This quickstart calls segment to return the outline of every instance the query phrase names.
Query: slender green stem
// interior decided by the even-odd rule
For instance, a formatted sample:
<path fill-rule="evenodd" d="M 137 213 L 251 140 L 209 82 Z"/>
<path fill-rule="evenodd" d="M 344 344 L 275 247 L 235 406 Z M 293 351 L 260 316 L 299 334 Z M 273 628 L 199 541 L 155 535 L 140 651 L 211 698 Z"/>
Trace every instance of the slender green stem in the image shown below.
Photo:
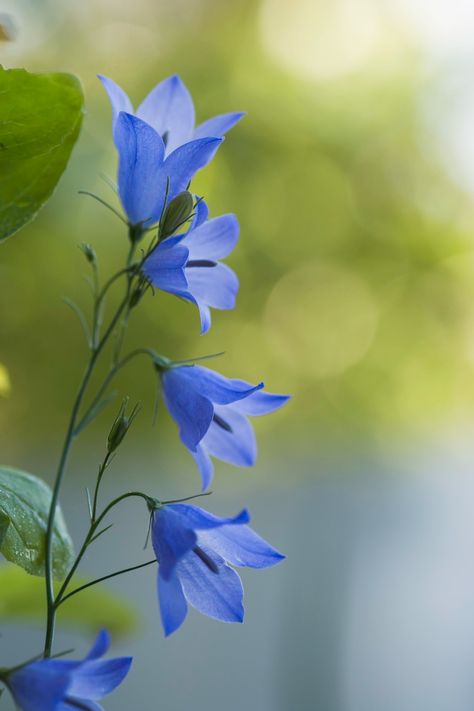
<path fill-rule="evenodd" d="M 132 280 L 129 278 L 126 293 L 103 336 L 93 348 L 74 403 L 65 438 L 53 489 L 47 524 L 45 552 L 45 574 L 47 613 L 47 619 L 44 652 L 45 658 L 50 656 L 54 636 L 55 618 L 52 551 L 53 545 L 53 534 L 54 524 L 59 495 L 72 443 L 74 439 L 77 420 L 83 399 L 98 358 L 102 350 L 106 344 L 129 300 Z M 96 322 L 93 326 L 93 333 L 96 333 Z M 93 318 L 98 318 L 96 310 Z"/>
<path fill-rule="evenodd" d="M 133 491 L 121 495 L 108 504 L 99 516 L 91 521 L 90 527 L 79 552 L 68 574 L 63 582 L 54 602 L 55 610 L 67 596 L 64 595 L 87 549 L 91 542 L 98 527 L 110 511 L 113 508 L 122 501 L 128 498 L 135 497 L 143 498 L 146 502 L 149 498 L 143 492 Z M 96 492 L 98 488 L 96 485 Z"/>
<path fill-rule="evenodd" d="M 78 593 L 88 588 L 111 578 L 116 577 L 125 573 L 134 571 L 156 563 L 157 563 L 157 559 L 154 559 L 147 562 L 129 567 L 115 572 L 101 577 L 76 588 L 63 597 L 57 604 L 57 607 L 63 603 L 68 599 Z"/>
<path fill-rule="evenodd" d="M 155 356 L 153 350 L 145 348 L 139 348 L 132 351 L 126 356 L 112 367 L 98 390 L 96 395 L 77 425 L 75 431 L 76 434 L 83 430 L 86 425 L 89 424 L 91 414 L 99 404 L 106 391 L 116 374 L 133 359 L 140 355 L 148 355 L 152 360 Z"/>
<path fill-rule="evenodd" d="M 99 470 L 95 487 L 92 506 L 92 521 L 95 521 L 96 517 L 98 500 L 98 496 L 101 482 L 104 474 L 109 463 L 112 452 L 108 451 L 99 469 Z"/>

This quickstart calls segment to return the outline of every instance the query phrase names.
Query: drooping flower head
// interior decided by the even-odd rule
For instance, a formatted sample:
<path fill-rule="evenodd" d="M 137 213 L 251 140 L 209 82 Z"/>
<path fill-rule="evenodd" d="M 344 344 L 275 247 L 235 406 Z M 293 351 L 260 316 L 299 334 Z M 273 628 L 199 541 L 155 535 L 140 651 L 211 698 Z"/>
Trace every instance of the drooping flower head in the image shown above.
<path fill-rule="evenodd" d="M 112 107 L 114 136 L 116 129 L 118 116 L 121 111 L 138 117 L 154 128 L 157 133 L 161 136 L 165 145 L 166 154 L 170 153 L 180 146 L 193 140 L 210 137 L 221 138 L 244 116 L 243 112 L 228 113 L 216 116 L 206 121 L 195 128 L 195 111 L 192 98 L 187 88 L 178 75 L 174 75 L 162 81 L 150 92 L 135 112 L 128 96 L 114 81 L 102 75 L 98 76 L 108 94 Z"/>
<path fill-rule="evenodd" d="M 285 557 L 248 527 L 249 515 L 245 509 L 234 518 L 219 518 L 195 506 L 184 504 L 171 504 L 159 507 L 154 511 L 152 523 L 152 542 L 159 565 L 158 572 L 158 594 L 162 625 L 167 636 L 179 628 L 184 621 L 189 604 L 203 614 L 225 622 L 242 622 L 244 616 L 242 583 L 238 574 L 231 566 L 261 568 L 273 566 Z"/>
<path fill-rule="evenodd" d="M 286 403 L 290 396 L 269 393 L 263 391 L 264 384 L 253 385 L 241 380 L 227 378 L 205 367 L 193 365 L 162 369 L 161 376 L 165 403 L 172 417 L 178 425 L 181 440 L 190 451 L 198 465 L 202 478 L 203 490 L 209 486 L 213 476 L 213 467 L 211 456 L 238 466 L 248 467 L 254 465 L 257 453 L 255 433 L 248 417 L 267 414 L 277 409 Z"/>
<path fill-rule="evenodd" d="M 199 309 L 201 320 L 201 332 L 205 333 L 211 326 L 210 307 L 220 309 L 230 309 L 234 308 L 239 285 L 237 277 L 231 268 L 219 261 L 227 256 L 234 248 L 238 240 L 239 228 L 236 217 L 230 213 L 207 221 L 207 208 L 201 208 L 197 213 L 197 219 L 186 233 L 170 237 L 160 242 L 144 263 L 143 270 L 146 276 L 155 287 L 177 295 L 197 305 Z"/>
<path fill-rule="evenodd" d="M 133 226 L 150 227 L 159 221 L 166 203 L 170 201 L 179 193 L 186 190 L 195 173 L 210 161 L 223 139 L 219 138 L 201 138 L 184 144 L 165 157 L 165 145 L 159 133 L 144 121 L 128 113 L 121 111 L 117 117 L 115 129 L 115 142 L 119 154 L 118 183 L 119 196 L 129 222 Z"/>
<path fill-rule="evenodd" d="M 100 659 L 108 650 L 110 643 L 109 633 L 103 629 L 99 634 L 92 648 L 86 657 L 80 661 L 61 659 L 44 659 L 33 662 L 14 671 L 8 676 L 6 682 L 17 704 L 22 711 L 76 711 L 80 709 L 91 711 L 101 711 L 102 707 L 96 702 L 112 692 L 123 680 L 129 671 L 132 661 L 130 657 L 115 658 L 104 660 Z"/>

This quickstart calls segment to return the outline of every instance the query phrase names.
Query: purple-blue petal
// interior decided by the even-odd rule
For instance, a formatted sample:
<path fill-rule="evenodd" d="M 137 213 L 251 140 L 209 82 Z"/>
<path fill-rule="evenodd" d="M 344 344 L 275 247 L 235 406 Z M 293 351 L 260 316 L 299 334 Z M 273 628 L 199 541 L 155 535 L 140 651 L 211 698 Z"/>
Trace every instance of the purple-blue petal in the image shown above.
<path fill-rule="evenodd" d="M 240 526 L 225 526 L 198 532 L 198 545 L 202 543 L 214 550 L 227 561 L 233 565 L 245 567 L 260 568 L 272 567 L 286 557 L 280 553 L 247 525 Z"/>
<path fill-rule="evenodd" d="M 239 225 L 236 217 L 232 214 L 226 214 L 204 222 L 194 229 L 188 232 L 182 242 L 188 247 L 191 260 L 219 260 L 224 258 L 230 254 L 235 247 L 239 236 Z"/>
<path fill-rule="evenodd" d="M 137 109 L 137 116 L 151 125 L 161 136 L 167 134 L 166 152 L 169 153 L 179 146 L 192 140 L 195 120 L 195 113 L 192 98 L 189 91 L 178 75 L 174 75 L 160 82 L 148 95 Z M 206 136 L 214 136 L 214 134 L 206 134 Z"/>
<path fill-rule="evenodd" d="M 242 622 L 244 616 L 242 583 L 238 574 L 226 564 L 224 560 L 213 551 L 203 546 L 202 550 L 211 560 L 217 571 L 212 570 L 194 551 L 190 552 L 179 561 L 176 571 L 181 583 L 185 598 L 193 607 L 203 614 L 225 622 Z"/>
<path fill-rule="evenodd" d="M 247 417 L 236 411 L 232 405 L 224 406 L 215 405 L 215 412 L 217 418 L 212 423 L 202 442 L 209 454 L 221 460 L 238 466 L 249 467 L 255 464 L 257 453 L 257 444 L 254 430 Z M 225 423 L 225 427 L 218 422 Z"/>
<path fill-rule="evenodd" d="M 191 223 L 190 229 L 195 229 L 207 220 L 209 213 L 209 209 L 206 202 L 202 198 L 198 203 L 195 209 L 195 215 Z"/>
<path fill-rule="evenodd" d="M 143 271 L 153 285 L 162 290 L 173 293 L 179 293 L 186 290 L 188 286 L 187 280 L 185 274 L 185 265 L 188 259 L 189 252 L 187 248 L 177 243 L 174 238 L 162 242 L 157 246 L 146 260 L 143 266 Z M 173 244 L 166 244 L 173 239 Z"/>
<path fill-rule="evenodd" d="M 173 571 L 178 560 L 194 547 L 197 539 L 196 535 L 192 529 L 183 522 L 182 517 L 169 506 L 166 506 L 156 510 L 153 514 L 152 527 L 152 543 L 160 568 L 161 574 L 165 579 L 169 579 Z"/>
<path fill-rule="evenodd" d="M 166 636 L 170 635 L 180 627 L 186 618 L 188 608 L 179 579 L 175 573 L 172 573 L 167 579 L 163 577 L 160 567 L 158 574 L 157 581 L 157 587 L 162 625 Z"/>
<path fill-rule="evenodd" d="M 159 220 L 166 190 L 166 182 L 163 178 L 161 171 L 163 166 L 164 146 L 160 137 L 153 128 L 139 119 L 127 113 L 121 112 L 117 120 L 115 134 L 116 143 L 119 154 L 118 184 L 120 199 L 131 224 L 143 223 L 147 226 Z"/>
<path fill-rule="evenodd" d="M 175 149 L 166 159 L 160 172 L 160 181 L 165 183 L 169 177 L 168 201 L 172 199 L 179 193 L 187 189 L 189 184 L 196 172 L 206 166 L 213 157 L 217 150 L 223 139 L 215 138 L 205 138 L 197 140 L 191 141 Z"/>
<path fill-rule="evenodd" d="M 228 404 L 247 397 L 252 393 L 265 387 L 263 383 L 254 386 L 244 381 L 236 379 L 230 379 L 212 370 L 201 366 L 195 365 L 193 366 L 184 366 L 172 370 L 181 381 L 183 387 L 192 388 L 213 402 L 219 404 Z"/>
<path fill-rule="evenodd" d="M 70 671 L 62 670 L 58 673 L 57 669 L 48 665 L 48 660 L 42 660 L 23 667 L 12 674 L 9 679 L 9 685 L 17 705 L 24 711 L 55 711 L 59 704 L 64 698 L 70 683 Z"/>
<path fill-rule="evenodd" d="M 194 297 L 196 301 L 218 309 L 228 310 L 234 308 L 239 287 L 239 283 L 236 275 L 231 268 L 222 263 L 216 263 L 215 266 L 187 266 L 185 270 L 185 274 L 188 285 L 188 291 Z"/>
<path fill-rule="evenodd" d="M 201 393 L 187 379 L 182 377 L 182 368 L 173 368 L 164 372 L 162 376 L 163 392 L 166 405 L 172 417 L 178 425 L 181 439 L 188 448 L 194 451 L 211 424 L 214 411 L 212 403 L 205 393 Z"/>
<path fill-rule="evenodd" d="M 247 416 L 258 416 L 270 413 L 278 409 L 291 399 L 291 395 L 284 395 L 265 392 L 261 390 L 252 394 L 247 398 L 235 404 L 234 409 Z"/>
<path fill-rule="evenodd" d="M 246 114 L 243 112 L 233 112 L 231 113 L 221 114 L 207 120 L 202 123 L 195 129 L 194 138 L 200 138 L 208 136 L 222 137 Z"/>
<path fill-rule="evenodd" d="M 243 509 L 235 517 L 219 517 L 199 507 L 189 504 L 181 503 L 167 505 L 165 509 L 170 509 L 180 516 L 183 526 L 198 530 L 212 529 L 224 526 L 237 527 L 248 523 L 250 519 L 247 509 Z"/>
<path fill-rule="evenodd" d="M 67 692 L 68 696 L 76 697 L 91 700 L 98 700 L 111 693 L 115 688 L 119 686 L 128 673 L 132 663 L 132 657 L 123 657 L 104 660 L 93 660 L 83 662 L 72 675 L 71 682 Z"/>
<path fill-rule="evenodd" d="M 105 629 L 102 629 L 98 634 L 94 643 L 91 649 L 85 659 L 88 660 L 98 659 L 106 654 L 110 646 L 111 641 L 109 632 Z"/>
<path fill-rule="evenodd" d="M 202 491 L 205 491 L 210 485 L 213 479 L 214 471 L 213 463 L 206 450 L 200 443 L 196 448 L 196 450 L 191 452 L 192 455 L 198 466 L 200 472 L 202 483 Z"/>
<path fill-rule="evenodd" d="M 122 88 L 111 79 L 103 75 L 98 75 L 98 78 L 103 85 L 108 95 L 112 109 L 112 121 L 113 131 L 115 134 L 115 125 L 120 112 L 125 112 L 129 114 L 134 114 L 133 106 L 127 94 L 122 89 Z"/>

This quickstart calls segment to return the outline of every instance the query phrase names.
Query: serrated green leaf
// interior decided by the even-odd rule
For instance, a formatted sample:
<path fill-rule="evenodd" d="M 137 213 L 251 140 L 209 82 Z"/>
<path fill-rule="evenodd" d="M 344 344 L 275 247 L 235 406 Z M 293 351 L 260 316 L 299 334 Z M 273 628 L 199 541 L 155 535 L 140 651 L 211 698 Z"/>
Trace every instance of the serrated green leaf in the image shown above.
<path fill-rule="evenodd" d="M 0 242 L 13 234 L 33 218 L 52 193 L 66 166 L 79 133 L 83 114 L 83 94 L 78 78 L 68 74 L 32 74 L 23 69 L 6 69 L 0 67 Z"/>
<path fill-rule="evenodd" d="M 66 601 L 58 610 L 59 623 L 71 626 L 88 627 L 95 630 L 105 626 L 111 633 L 124 634 L 131 632 L 137 626 L 137 614 L 127 600 L 107 590 L 103 586 L 97 585 L 86 590 Z M 43 623 L 46 615 L 44 581 L 28 575 L 19 568 L 7 564 L 0 567 L 0 619 L 12 619 L 27 622 L 36 621 Z M 74 578 L 74 587 L 86 584 L 87 580 L 80 578 Z"/>
<path fill-rule="evenodd" d="M 0 551 L 6 559 L 23 568 L 32 575 L 44 575 L 45 543 L 48 516 L 51 499 L 51 490 L 42 480 L 32 475 L 12 468 L 0 467 L 0 512 L 9 522 L 0 545 Z M 57 507 L 53 537 L 53 571 L 56 578 L 64 577 L 72 565 L 74 552 L 72 542 L 68 533 L 60 508 Z"/>

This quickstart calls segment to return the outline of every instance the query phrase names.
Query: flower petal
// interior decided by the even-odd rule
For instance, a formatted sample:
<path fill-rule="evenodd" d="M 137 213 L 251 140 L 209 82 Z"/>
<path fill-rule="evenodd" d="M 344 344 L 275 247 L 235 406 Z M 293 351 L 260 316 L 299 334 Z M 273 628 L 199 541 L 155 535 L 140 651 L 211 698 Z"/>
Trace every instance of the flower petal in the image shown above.
<path fill-rule="evenodd" d="M 229 310 L 235 307 L 236 296 L 239 288 L 239 283 L 236 274 L 226 265 L 222 263 L 216 263 L 215 266 L 189 266 L 189 262 L 185 270 L 185 274 L 188 284 L 188 289 L 197 302 L 201 302 L 214 308 Z"/>
<path fill-rule="evenodd" d="M 285 557 L 258 535 L 247 525 L 227 526 L 200 531 L 198 535 L 198 545 L 203 545 L 214 550 L 227 561 L 233 565 L 256 568 L 266 568 L 277 564 Z"/>
<path fill-rule="evenodd" d="M 88 660 L 98 659 L 106 654 L 110 646 L 111 641 L 109 632 L 105 629 L 102 629 L 98 634 L 94 643 L 91 649 L 85 659 Z"/>
<path fill-rule="evenodd" d="M 120 199 L 129 219 L 133 225 L 142 222 L 147 226 L 159 220 L 166 190 L 166 181 L 160 171 L 163 165 L 164 146 L 162 140 L 153 128 L 139 119 L 127 113 L 121 112 L 118 117 L 116 127 L 115 136 L 119 157 L 118 182 Z"/>
<path fill-rule="evenodd" d="M 162 625 L 166 636 L 170 635 L 180 627 L 186 618 L 187 612 L 187 603 L 183 593 L 180 581 L 175 573 L 171 574 L 169 578 L 165 579 L 161 574 L 161 568 L 159 569 L 157 584 L 160 610 Z"/>
<path fill-rule="evenodd" d="M 212 321 L 211 320 L 211 315 L 209 307 L 207 305 L 200 302 L 196 302 L 199 310 L 201 325 L 201 334 L 204 334 L 210 329 Z"/>
<path fill-rule="evenodd" d="M 252 394 L 247 398 L 235 404 L 234 409 L 245 415 L 254 416 L 264 415 L 272 412 L 283 406 L 291 397 L 290 395 L 275 394 L 262 391 L 259 391 Z"/>
<path fill-rule="evenodd" d="M 196 450 L 191 452 L 192 455 L 198 465 L 202 481 L 202 491 L 205 491 L 210 485 L 213 479 L 214 469 L 213 463 L 206 450 L 200 443 L 196 448 Z"/>
<path fill-rule="evenodd" d="M 236 216 L 232 214 L 227 214 L 207 221 L 187 233 L 181 243 L 188 247 L 191 260 L 199 260 L 203 259 L 212 260 L 217 260 L 222 259 L 229 255 L 235 247 L 239 236 L 239 225 Z"/>
<path fill-rule="evenodd" d="M 195 119 L 195 111 L 191 95 L 187 88 L 178 75 L 174 75 L 162 81 L 152 90 L 140 105 L 137 111 L 137 116 L 148 123 L 162 136 L 167 133 L 166 151 L 169 153 L 179 146 L 193 139 L 193 134 Z M 214 136 L 214 134 L 206 134 L 206 136 Z"/>
<path fill-rule="evenodd" d="M 94 700 L 98 700 L 112 692 L 115 688 L 119 686 L 128 673 L 132 663 L 132 657 L 122 657 L 104 660 L 96 660 L 86 661 L 79 666 L 72 676 L 70 685 L 67 692 L 68 696 Z"/>
<path fill-rule="evenodd" d="M 154 511 L 152 525 L 152 543 L 157 559 L 159 563 L 160 575 L 166 579 L 169 579 L 173 571 L 178 560 L 182 557 L 195 546 L 197 539 L 196 535 L 192 529 L 186 525 L 181 516 L 177 513 L 169 506 L 164 506 Z"/>
<path fill-rule="evenodd" d="M 239 466 L 247 467 L 255 464 L 257 453 L 256 437 L 252 426 L 246 417 L 233 409 L 232 405 L 228 406 L 221 406 L 215 405 L 215 414 L 226 424 L 229 429 L 225 428 L 213 421 L 203 440 L 203 445 L 211 455 L 223 461 Z"/>
<path fill-rule="evenodd" d="M 209 209 L 206 202 L 202 198 L 198 203 L 195 209 L 195 216 L 192 221 L 190 229 L 195 229 L 203 223 L 208 219 Z"/>
<path fill-rule="evenodd" d="M 162 376 L 163 392 L 166 405 L 172 417 L 178 425 L 181 439 L 188 448 L 194 451 L 210 426 L 214 412 L 213 406 L 209 398 L 199 392 L 188 379 L 182 377 L 181 372 L 183 368 L 167 369 Z"/>
<path fill-rule="evenodd" d="M 243 598 L 243 590 L 240 578 L 234 570 L 225 564 L 225 561 L 212 550 L 202 547 L 203 551 L 211 560 L 217 568 L 218 572 L 212 571 L 195 552 L 191 551 L 178 563 L 177 572 L 186 600 L 201 613 L 219 620 L 229 622 L 242 622 L 244 617 Z"/>
<path fill-rule="evenodd" d="M 63 700 L 70 683 L 70 671 L 65 669 L 58 672 L 55 666 L 51 666 L 50 660 L 41 660 L 21 668 L 13 673 L 9 679 L 9 684 L 16 703 L 24 711 L 50 711 L 57 708 L 58 704 Z"/>
<path fill-rule="evenodd" d="M 133 114 L 133 106 L 127 94 L 123 91 L 119 85 L 109 78 L 103 75 L 98 75 L 98 78 L 103 85 L 108 95 L 112 109 L 112 121 L 113 131 L 115 134 L 115 126 L 119 112 L 125 112 L 129 114 Z"/>
<path fill-rule="evenodd" d="M 190 504 L 180 503 L 167 505 L 166 508 L 174 510 L 181 518 L 184 525 L 190 528 L 198 530 L 213 529 L 217 527 L 230 526 L 241 526 L 248 523 L 250 519 L 247 509 L 243 509 L 235 517 L 219 517 L 199 507 Z"/>
<path fill-rule="evenodd" d="M 208 136 L 223 137 L 245 114 L 245 112 L 233 112 L 224 114 L 218 115 L 201 123 L 195 130 L 194 134 L 194 138 L 200 138 Z"/>
<path fill-rule="evenodd" d="M 247 397 L 252 393 L 263 388 L 263 383 L 254 386 L 244 381 L 236 379 L 230 379 L 212 370 L 202 366 L 195 365 L 191 366 L 185 366 L 174 369 L 174 372 L 178 374 L 183 384 L 187 383 L 189 387 L 193 388 L 214 403 L 223 404 L 227 404 Z"/>
<path fill-rule="evenodd" d="M 210 162 L 217 150 L 223 139 L 215 138 L 204 138 L 187 143 L 177 148 L 166 158 L 160 174 L 160 180 L 166 184 L 168 177 L 169 179 L 168 201 L 172 199 L 179 193 L 187 189 L 189 184 L 195 173 Z"/>
<path fill-rule="evenodd" d="M 185 274 L 184 268 L 189 256 L 189 252 L 187 248 L 175 243 L 174 238 L 162 242 L 157 246 L 146 260 L 143 266 L 143 271 L 153 285 L 162 290 L 173 293 L 180 293 L 188 288 L 188 284 Z M 171 241 L 173 239 L 173 244 L 166 244 Z"/>

